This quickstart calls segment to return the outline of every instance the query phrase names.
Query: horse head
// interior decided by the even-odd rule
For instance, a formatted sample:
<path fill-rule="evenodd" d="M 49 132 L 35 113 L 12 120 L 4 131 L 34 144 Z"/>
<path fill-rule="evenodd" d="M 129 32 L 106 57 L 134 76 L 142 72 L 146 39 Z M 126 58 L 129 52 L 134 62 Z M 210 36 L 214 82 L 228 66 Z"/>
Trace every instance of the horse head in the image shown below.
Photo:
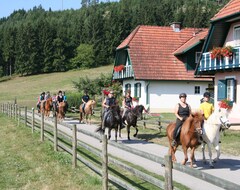
<path fill-rule="evenodd" d="M 198 132 L 200 134 L 202 131 L 202 124 L 204 120 L 204 118 L 202 114 L 203 113 L 197 112 L 193 112 L 195 113 L 191 113 L 190 115 L 183 124 L 183 132 L 186 134 L 189 130 L 193 129 L 193 130 Z"/>
<path fill-rule="evenodd" d="M 228 117 L 228 115 L 229 113 L 227 109 L 220 108 L 222 109 L 219 109 L 213 112 L 215 113 L 211 114 L 216 117 L 214 117 L 216 124 L 221 125 L 228 129 L 230 127 L 230 123 Z"/>
<path fill-rule="evenodd" d="M 142 119 L 142 115 L 144 109 L 145 112 L 147 112 L 144 106 L 142 105 L 137 105 L 132 111 L 134 112 L 137 117 Z"/>

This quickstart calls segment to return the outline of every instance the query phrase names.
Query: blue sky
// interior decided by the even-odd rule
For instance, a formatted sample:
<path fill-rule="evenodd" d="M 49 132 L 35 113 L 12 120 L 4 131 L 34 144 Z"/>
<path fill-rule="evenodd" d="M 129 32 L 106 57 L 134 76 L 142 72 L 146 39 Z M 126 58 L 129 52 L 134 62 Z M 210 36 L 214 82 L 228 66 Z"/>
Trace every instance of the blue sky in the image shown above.
<path fill-rule="evenodd" d="M 43 5 L 41 6 L 46 10 L 50 9 L 51 7 L 52 11 L 65 9 L 71 9 L 71 8 L 75 9 L 79 9 L 81 5 L 81 0 L 7 0 L 0 0 L 0 18 L 9 16 L 14 10 L 16 10 L 23 9 L 27 11 L 27 10 L 31 9 L 35 6 Z"/>

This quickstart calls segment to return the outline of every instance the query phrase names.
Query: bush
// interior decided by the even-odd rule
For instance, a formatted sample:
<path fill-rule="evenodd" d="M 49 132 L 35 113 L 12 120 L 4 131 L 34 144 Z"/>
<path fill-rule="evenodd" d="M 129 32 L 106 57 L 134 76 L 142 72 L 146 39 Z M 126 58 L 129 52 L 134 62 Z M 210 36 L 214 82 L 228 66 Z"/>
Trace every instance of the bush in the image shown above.
<path fill-rule="evenodd" d="M 69 108 L 74 107 L 79 108 L 79 107 L 82 102 L 82 98 L 83 94 L 81 93 L 69 93 L 68 95 L 67 93 L 67 98 L 68 106 Z"/>

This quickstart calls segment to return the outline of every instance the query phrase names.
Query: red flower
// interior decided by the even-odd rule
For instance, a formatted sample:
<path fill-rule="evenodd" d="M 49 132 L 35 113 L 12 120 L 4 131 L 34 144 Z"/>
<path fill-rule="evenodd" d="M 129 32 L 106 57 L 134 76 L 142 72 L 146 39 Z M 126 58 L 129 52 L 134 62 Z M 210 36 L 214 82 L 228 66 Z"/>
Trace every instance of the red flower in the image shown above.
<path fill-rule="evenodd" d="M 222 108 L 227 109 L 232 108 L 232 102 L 226 99 L 222 99 L 224 100 L 221 100 L 218 104 L 220 108 Z"/>
<path fill-rule="evenodd" d="M 120 72 L 121 71 L 126 67 L 123 65 L 118 65 L 120 66 L 115 66 L 114 69 L 115 72 Z"/>
<path fill-rule="evenodd" d="M 110 93 L 109 91 L 104 89 L 103 91 L 104 95 L 108 96 L 107 95 Z"/>

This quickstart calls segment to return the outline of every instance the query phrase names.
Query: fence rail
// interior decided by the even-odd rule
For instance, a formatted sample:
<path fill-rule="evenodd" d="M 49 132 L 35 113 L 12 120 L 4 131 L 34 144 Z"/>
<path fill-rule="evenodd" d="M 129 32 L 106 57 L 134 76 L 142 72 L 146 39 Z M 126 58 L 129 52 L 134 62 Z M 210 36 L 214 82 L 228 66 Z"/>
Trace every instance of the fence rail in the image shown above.
<path fill-rule="evenodd" d="M 33 109 L 27 111 L 27 107 L 21 107 L 16 104 L 6 103 L 8 104 L 1 104 L 1 112 L 14 119 L 17 121 L 19 126 L 21 122 L 26 126 L 32 128 L 32 132 L 38 130 L 40 133 L 40 138 L 43 142 L 47 137 L 54 145 L 54 150 L 57 151 L 59 147 L 72 155 L 72 167 L 75 168 L 78 160 L 82 162 L 97 173 L 102 176 L 103 182 L 103 189 L 108 189 L 108 181 L 113 182 L 126 189 L 136 189 L 132 185 L 115 176 L 108 174 L 108 162 L 128 171 L 140 178 L 154 185 L 163 189 L 178 189 L 173 187 L 172 174 L 172 169 L 175 169 L 225 189 L 235 190 L 240 189 L 240 185 L 231 182 L 204 172 L 181 165 L 177 163 L 172 163 L 170 155 L 166 155 L 164 158 L 132 148 L 128 146 L 111 141 L 107 142 L 105 134 L 102 139 L 98 134 L 81 129 L 77 129 L 75 125 L 71 125 L 64 123 L 57 122 L 56 116 L 50 120 L 51 124 L 47 123 L 43 115 L 35 114 Z M 108 145 L 110 145 L 133 154 L 158 163 L 165 167 L 165 180 L 164 182 L 140 171 L 139 170 L 120 161 L 109 156 L 107 150 Z M 102 168 L 94 164 L 82 156 L 76 149 L 80 147 L 88 151 L 101 158 L 102 162 Z M 77 133 L 81 133 L 90 137 L 100 140 L 104 142 L 101 150 L 98 149 L 84 142 L 77 138 Z M 64 126 L 69 129 L 70 133 L 63 131 L 58 127 L 59 125 Z M 153 123 L 157 122 L 158 126 L 162 126 L 160 120 L 158 121 L 152 121 Z M 63 141 L 60 139 L 62 138 L 66 139 Z"/>

